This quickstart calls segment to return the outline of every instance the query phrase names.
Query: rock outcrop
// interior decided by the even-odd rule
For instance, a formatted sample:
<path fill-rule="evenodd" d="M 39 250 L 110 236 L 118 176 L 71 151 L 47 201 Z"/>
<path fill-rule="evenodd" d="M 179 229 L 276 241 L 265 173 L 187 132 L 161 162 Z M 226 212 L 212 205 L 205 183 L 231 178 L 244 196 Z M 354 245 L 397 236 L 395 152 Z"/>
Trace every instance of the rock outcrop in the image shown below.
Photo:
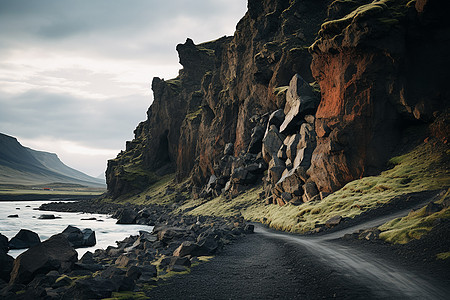
<path fill-rule="evenodd" d="M 174 173 L 179 181 L 190 179 L 189 190 L 194 197 L 216 196 L 224 193 L 232 197 L 254 184 L 263 182 L 265 188 L 261 196 L 266 202 L 281 205 L 319 200 L 327 193 L 337 190 L 349 181 L 378 173 L 384 169 L 405 128 L 413 124 L 431 124 L 448 106 L 449 93 L 445 86 L 446 70 L 450 67 L 448 29 L 445 12 L 450 4 L 441 0 L 317 1 L 311 0 L 291 1 L 249 0 L 247 13 L 238 24 L 234 36 L 196 45 L 190 39 L 176 47 L 183 67 L 177 78 L 167 81 L 157 78 L 153 80 L 154 101 L 147 113 L 148 119 L 136 127 L 134 140 L 127 143 L 126 150 L 108 163 L 107 178 L 109 196 L 116 198 L 126 194 L 140 192 L 163 174 Z M 445 126 L 432 129 L 445 137 Z"/>
<path fill-rule="evenodd" d="M 311 45 L 322 22 L 325 17 L 326 3 L 311 0 L 305 1 L 252 1 L 248 3 L 248 12 L 239 23 L 233 37 L 224 37 L 215 41 L 196 45 L 189 39 L 183 44 L 178 45 L 177 49 L 183 68 L 177 78 L 172 80 L 154 79 L 152 83 L 154 101 L 147 113 L 147 120 L 139 124 L 135 131 L 135 140 L 127 142 L 126 150 L 120 153 L 116 159 L 109 161 L 107 172 L 108 194 L 115 198 L 128 193 L 137 193 L 153 182 L 155 176 L 175 171 L 179 180 L 191 177 L 193 185 L 200 186 L 206 185 L 211 175 L 216 175 L 216 166 L 220 164 L 225 144 L 234 143 L 233 156 L 250 148 L 250 153 L 256 154 L 261 151 L 261 138 L 266 127 L 255 128 L 255 119 L 278 108 L 283 108 L 285 100 L 283 92 L 294 74 L 298 73 L 308 82 L 313 80 L 309 65 L 312 60 L 307 48 Z"/>
<path fill-rule="evenodd" d="M 308 173 L 321 191 L 332 192 L 350 181 L 364 176 L 376 174 L 385 167 L 385 162 L 398 142 L 401 130 L 411 122 L 428 122 L 436 117 L 436 113 L 448 106 L 449 94 L 444 77 L 450 64 L 449 56 L 443 54 L 450 50 L 448 35 L 449 25 L 442 11 L 446 11 L 450 4 L 446 1 L 432 0 L 426 1 L 377 1 L 367 4 L 353 2 L 353 5 L 336 0 L 328 14 L 331 20 L 322 24 L 318 40 L 310 47 L 313 58 L 311 67 L 314 77 L 320 85 L 322 100 L 316 114 L 317 147 L 313 155 L 313 164 Z"/>
<path fill-rule="evenodd" d="M 14 261 L 10 282 L 12 284 L 27 284 L 38 274 L 45 274 L 53 270 L 61 272 L 68 271 L 77 260 L 77 253 L 70 245 L 66 237 L 62 234 L 58 234 L 51 237 L 47 240 L 37 245 L 32 247 L 17 257 Z"/>

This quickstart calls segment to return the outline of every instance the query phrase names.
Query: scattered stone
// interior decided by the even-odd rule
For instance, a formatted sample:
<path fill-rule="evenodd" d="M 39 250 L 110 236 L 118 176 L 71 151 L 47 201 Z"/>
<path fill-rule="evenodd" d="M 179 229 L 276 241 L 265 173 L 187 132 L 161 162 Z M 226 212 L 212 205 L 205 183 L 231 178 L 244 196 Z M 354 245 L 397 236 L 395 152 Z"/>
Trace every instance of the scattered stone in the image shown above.
<path fill-rule="evenodd" d="M 43 214 L 39 216 L 38 219 L 48 220 L 49 219 L 56 219 L 57 217 L 55 215 L 51 214 Z"/>
<path fill-rule="evenodd" d="M 94 217 L 89 217 L 91 218 L 81 218 L 81 220 L 98 220 Z"/>
<path fill-rule="evenodd" d="M 199 247 L 197 244 L 189 241 L 183 241 L 180 246 L 173 252 L 173 256 L 178 256 L 183 257 L 188 255 L 192 255 Z"/>
<path fill-rule="evenodd" d="M 118 217 L 117 224 L 135 224 L 135 219 L 136 221 L 137 214 L 134 210 L 125 208 L 120 213 Z"/>
<path fill-rule="evenodd" d="M 10 249 L 23 249 L 31 247 L 36 245 L 40 243 L 41 242 L 39 236 L 34 232 L 26 229 L 22 229 L 9 241 L 9 245 L 8 243 Z"/>
<path fill-rule="evenodd" d="M 331 228 L 337 225 L 342 221 L 342 217 L 340 216 L 335 216 L 331 218 L 325 222 L 326 227 Z"/>
<path fill-rule="evenodd" d="M 20 216 L 17 214 L 12 214 L 14 215 L 9 215 L 6 217 L 11 218 L 17 218 Z"/>
<path fill-rule="evenodd" d="M 81 230 L 78 228 L 71 225 L 68 225 L 67 227 L 62 233 L 67 239 L 71 245 L 71 246 L 75 248 L 86 247 L 95 246 L 96 242 L 95 232 L 90 229 L 87 229 Z"/>
<path fill-rule="evenodd" d="M 254 233 L 254 225 L 252 224 L 246 224 L 244 228 L 244 233 L 248 234 L 250 233 Z"/>
<path fill-rule="evenodd" d="M 77 253 L 70 245 L 66 237 L 62 234 L 58 234 L 51 237 L 47 240 L 32 247 L 25 252 L 18 256 L 14 262 L 10 283 L 18 283 L 27 284 L 38 274 L 45 274 L 52 270 L 56 270 L 60 272 L 65 272 L 71 269 L 73 265 L 77 260 Z"/>
<path fill-rule="evenodd" d="M 2 234 L 0 232 L 0 252 L 6 252 L 4 253 L 8 252 L 9 248 L 8 243 L 8 238 Z"/>
<path fill-rule="evenodd" d="M 377 227 L 369 229 L 363 231 L 359 234 L 358 238 L 361 239 L 369 240 L 369 241 L 378 239 L 381 232 Z"/>
<path fill-rule="evenodd" d="M 13 268 L 14 258 L 2 251 L 0 251 L 0 279 L 6 281 L 4 282 L 9 282 L 10 278 L 10 274 Z"/>

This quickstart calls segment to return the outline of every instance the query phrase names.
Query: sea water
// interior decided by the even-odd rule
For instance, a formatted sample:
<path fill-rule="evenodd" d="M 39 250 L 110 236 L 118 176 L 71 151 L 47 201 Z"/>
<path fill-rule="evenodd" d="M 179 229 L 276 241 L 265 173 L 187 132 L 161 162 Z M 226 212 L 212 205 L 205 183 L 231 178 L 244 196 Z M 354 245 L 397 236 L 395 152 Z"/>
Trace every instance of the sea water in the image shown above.
<path fill-rule="evenodd" d="M 140 230 L 151 232 L 154 226 L 140 225 L 116 224 L 116 220 L 107 215 L 101 214 L 77 213 L 42 211 L 37 210 L 39 206 L 50 201 L 0 201 L 0 233 L 11 239 L 22 229 L 27 229 L 37 233 L 42 241 L 46 240 L 53 235 L 60 233 L 69 225 L 75 226 L 80 229 L 90 228 L 95 232 L 97 243 L 94 247 L 80 248 L 76 249 L 78 253 L 78 259 L 87 251 L 93 252 L 97 249 L 105 249 L 109 246 L 117 246 L 116 241 L 120 241 L 131 235 L 138 235 Z M 15 258 L 27 249 L 20 250 L 11 250 L 7 253 Z M 56 219 L 38 219 L 41 214 L 52 214 L 56 216 Z M 7 216 L 17 214 L 19 218 L 12 218 Z M 96 218 L 94 220 L 82 220 L 82 219 Z"/>

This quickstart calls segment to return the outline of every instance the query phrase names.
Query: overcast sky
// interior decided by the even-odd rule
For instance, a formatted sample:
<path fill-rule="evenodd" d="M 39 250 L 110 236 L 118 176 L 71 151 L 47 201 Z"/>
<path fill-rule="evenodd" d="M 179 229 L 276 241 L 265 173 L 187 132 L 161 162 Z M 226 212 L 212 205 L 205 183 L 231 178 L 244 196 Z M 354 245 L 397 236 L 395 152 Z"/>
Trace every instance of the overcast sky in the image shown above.
<path fill-rule="evenodd" d="M 0 132 L 17 138 L 21 144 L 34 149 L 57 153 L 61 160 L 68 165 L 95 177 L 105 171 L 107 159 L 114 158 L 124 147 L 125 141 L 133 139 L 133 131 L 137 124 L 146 118 L 146 112 L 153 99 L 150 87 L 152 78 L 157 77 L 168 79 L 176 77 L 180 68 L 175 47 L 190 37 L 197 43 L 233 34 L 237 23 L 246 12 L 246 0 L 113 0 L 0 0 Z"/>

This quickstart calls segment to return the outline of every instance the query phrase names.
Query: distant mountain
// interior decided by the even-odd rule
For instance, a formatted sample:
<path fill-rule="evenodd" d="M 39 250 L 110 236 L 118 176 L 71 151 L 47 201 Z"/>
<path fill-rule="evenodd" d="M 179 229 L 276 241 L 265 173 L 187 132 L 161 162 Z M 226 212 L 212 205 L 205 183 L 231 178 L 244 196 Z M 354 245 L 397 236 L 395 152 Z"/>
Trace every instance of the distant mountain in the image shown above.
<path fill-rule="evenodd" d="M 56 154 L 31 149 L 23 146 L 18 142 L 16 138 L 0 133 L 0 183 L 5 184 L 11 184 L 34 185 L 54 183 L 56 182 L 61 183 L 76 184 L 91 187 L 105 187 L 105 180 L 95 178 L 67 166 L 61 161 Z"/>
<path fill-rule="evenodd" d="M 106 181 L 106 179 L 105 172 L 104 172 L 100 174 L 95 178 L 101 179 L 105 181 Z"/>

